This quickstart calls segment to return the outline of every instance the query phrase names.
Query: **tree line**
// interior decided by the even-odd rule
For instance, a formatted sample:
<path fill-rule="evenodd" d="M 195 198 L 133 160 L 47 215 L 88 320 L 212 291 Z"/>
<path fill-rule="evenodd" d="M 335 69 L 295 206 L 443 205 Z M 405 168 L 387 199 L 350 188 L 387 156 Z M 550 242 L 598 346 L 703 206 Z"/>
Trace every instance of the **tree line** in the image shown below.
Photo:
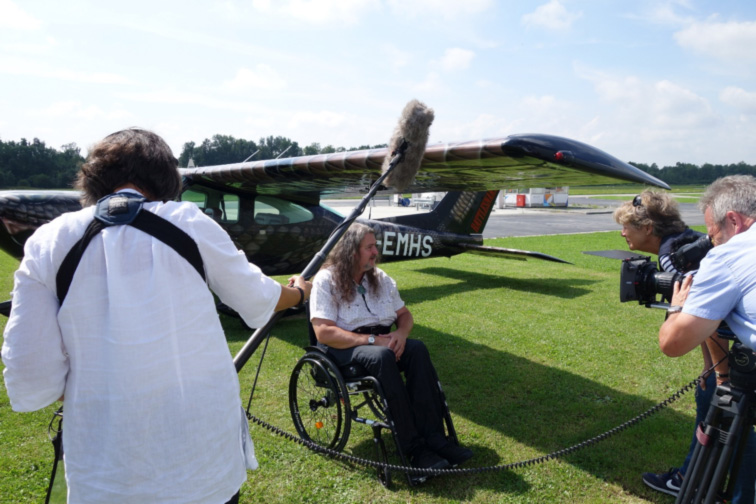
<path fill-rule="evenodd" d="M 74 143 L 65 144 L 59 149 L 46 146 L 44 142 L 36 138 L 30 142 L 23 138 L 18 142 L 0 140 L 0 188 L 37 188 L 46 189 L 71 187 L 79 167 L 84 161 L 80 148 Z M 218 134 L 199 143 L 191 142 L 185 143 L 178 158 L 179 166 L 186 167 L 191 162 L 196 166 L 206 166 L 241 162 L 247 160 L 260 160 L 292 157 L 385 147 L 386 144 L 360 146 L 351 148 L 337 147 L 315 143 L 302 147 L 296 142 L 281 136 L 262 137 L 258 142 Z M 706 185 L 723 176 L 741 174 L 756 176 L 756 166 L 742 162 L 724 165 L 707 163 L 701 166 L 690 163 L 677 163 L 673 166 L 658 167 L 656 163 L 650 164 L 629 162 L 639 169 L 664 181 L 670 185 Z"/>
<path fill-rule="evenodd" d="M 741 161 L 742 162 L 723 165 L 706 163 L 701 166 L 695 164 L 678 162 L 673 166 L 667 166 L 660 168 L 654 163 L 650 165 L 632 162 L 629 163 L 645 172 L 662 180 L 671 186 L 680 185 L 707 185 L 719 178 L 731 175 L 747 175 L 756 176 L 756 165 L 750 165 Z"/>
<path fill-rule="evenodd" d="M 74 143 L 63 145 L 59 151 L 46 145 L 35 137 L 32 142 L 22 139 L 18 142 L 11 141 L 7 142 L 0 140 L 0 188 L 22 188 L 26 187 L 50 189 L 71 187 L 73 181 L 80 166 L 84 159 L 81 155 L 80 148 Z"/>
<path fill-rule="evenodd" d="M 303 156 L 365 149 L 386 147 L 387 144 L 376 145 L 372 146 L 366 145 L 347 149 L 343 147 L 335 147 L 331 145 L 322 146 L 318 143 L 313 143 L 303 148 L 296 142 L 281 136 L 261 138 L 257 143 L 253 141 L 235 138 L 228 135 L 215 135 L 210 139 L 205 139 L 199 146 L 194 142 L 188 142 L 184 144 L 179 158 L 179 166 L 187 167 L 190 159 L 195 166 L 207 166 L 242 162 L 246 160 L 252 161 Z"/>

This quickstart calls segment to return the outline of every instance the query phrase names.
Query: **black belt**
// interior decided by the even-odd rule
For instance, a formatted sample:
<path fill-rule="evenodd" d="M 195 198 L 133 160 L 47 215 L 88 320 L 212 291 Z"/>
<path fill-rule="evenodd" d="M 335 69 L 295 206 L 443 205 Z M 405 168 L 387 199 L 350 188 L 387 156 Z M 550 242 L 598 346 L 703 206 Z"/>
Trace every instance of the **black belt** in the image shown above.
<path fill-rule="evenodd" d="M 391 332 L 391 326 L 377 325 L 373 326 L 365 326 L 354 329 L 352 332 L 359 334 L 383 335 Z"/>

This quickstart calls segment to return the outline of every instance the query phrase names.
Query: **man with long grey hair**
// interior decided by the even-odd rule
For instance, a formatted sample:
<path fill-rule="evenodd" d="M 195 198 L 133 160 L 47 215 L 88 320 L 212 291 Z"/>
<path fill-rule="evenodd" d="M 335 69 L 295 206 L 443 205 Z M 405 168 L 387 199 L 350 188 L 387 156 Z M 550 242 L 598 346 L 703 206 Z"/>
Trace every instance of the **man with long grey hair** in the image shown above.
<path fill-rule="evenodd" d="M 448 441 L 443 434 L 443 413 L 436 375 L 428 350 L 422 341 L 407 338 L 413 326 L 413 316 L 400 297 L 394 280 L 376 266 L 378 251 L 374 230 L 366 225 L 356 223 L 351 226 L 331 253 L 320 272 L 315 277 L 310 305 L 310 316 L 318 342 L 339 365 L 359 363 L 382 384 L 397 431 L 402 451 L 408 454 L 416 467 L 438 469 L 460 464 L 473 456 L 472 451 Z M 406 378 L 406 386 L 402 378 L 402 371 Z"/>

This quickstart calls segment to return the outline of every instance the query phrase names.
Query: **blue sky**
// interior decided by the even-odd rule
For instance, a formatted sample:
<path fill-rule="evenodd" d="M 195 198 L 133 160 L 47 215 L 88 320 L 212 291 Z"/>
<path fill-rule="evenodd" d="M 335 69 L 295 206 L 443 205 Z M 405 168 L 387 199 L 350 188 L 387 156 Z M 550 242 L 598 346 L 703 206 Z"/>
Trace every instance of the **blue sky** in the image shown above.
<path fill-rule="evenodd" d="M 697 0 L 544 0 L 540 1 L 446 0 L 239 0 L 196 2 L 169 0 L 114 2 L 73 0 L 0 0 L 0 140 L 41 139 L 54 148 L 73 141 L 84 149 L 111 132 L 134 125 L 151 129 L 164 136 L 178 156 L 184 143 L 222 134 L 253 140 L 270 135 L 289 137 L 304 146 L 314 142 L 348 147 L 388 142 L 403 104 L 416 97 L 436 111 L 429 142 L 471 140 L 534 132 L 560 135 L 589 143 L 623 160 L 666 165 L 679 161 L 697 163 L 756 163 L 756 6 L 752 0 L 718 2 Z"/>

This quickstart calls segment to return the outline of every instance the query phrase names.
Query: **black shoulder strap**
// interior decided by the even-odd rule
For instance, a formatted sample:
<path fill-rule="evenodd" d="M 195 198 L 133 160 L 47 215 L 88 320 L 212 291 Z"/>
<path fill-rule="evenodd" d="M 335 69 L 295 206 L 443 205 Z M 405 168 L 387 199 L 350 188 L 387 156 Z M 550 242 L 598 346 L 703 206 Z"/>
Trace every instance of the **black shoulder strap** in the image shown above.
<path fill-rule="evenodd" d="M 189 262 L 197 271 L 204 281 L 206 279 L 204 270 L 203 261 L 196 242 L 184 231 L 169 221 L 149 211 L 141 211 L 130 225 L 153 236 L 172 248 Z"/>
<path fill-rule="evenodd" d="M 82 238 L 73 246 L 64 259 L 56 275 L 56 282 L 57 296 L 61 305 L 66 296 L 76 270 L 85 250 L 93 237 L 97 235 L 103 228 L 107 227 L 101 220 L 94 219 L 86 229 Z"/>
<path fill-rule="evenodd" d="M 124 214 L 130 215 L 117 216 L 118 210 L 114 212 L 116 216 L 108 215 L 105 206 L 114 194 L 99 200 L 96 212 L 96 218 L 88 225 L 82 238 L 73 246 L 64 259 L 56 276 L 56 286 L 59 303 L 62 304 L 70 287 L 74 274 L 83 255 L 92 238 L 105 228 L 113 225 L 128 224 L 158 239 L 172 248 L 192 265 L 204 281 L 206 280 L 202 258 L 196 243 L 188 234 L 167 220 L 148 211 L 141 211 L 141 205 L 145 200 L 131 197 L 134 195 L 127 195 L 130 204 L 136 201 L 136 205 L 121 205 Z M 110 204 L 111 209 L 118 205 L 116 200 L 116 205 Z"/>

